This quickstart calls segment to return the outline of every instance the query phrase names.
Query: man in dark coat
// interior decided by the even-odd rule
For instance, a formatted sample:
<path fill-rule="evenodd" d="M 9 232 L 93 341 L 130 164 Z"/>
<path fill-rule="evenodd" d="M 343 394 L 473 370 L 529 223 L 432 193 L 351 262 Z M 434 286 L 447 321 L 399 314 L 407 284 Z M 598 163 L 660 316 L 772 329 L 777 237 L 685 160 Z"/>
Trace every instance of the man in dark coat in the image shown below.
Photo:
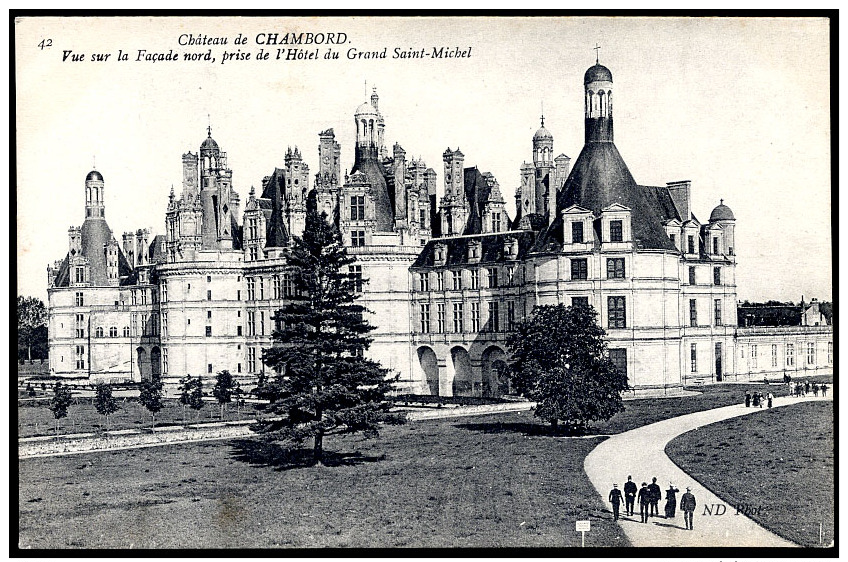
<path fill-rule="evenodd" d="M 811 386 L 809 380 L 806 380 L 804 384 L 804 389 L 803 393 L 805 396 L 810 393 L 811 389 Z"/>
<path fill-rule="evenodd" d="M 638 493 L 638 499 L 640 506 L 641 523 L 647 523 L 649 516 L 650 493 L 647 486 L 647 483 L 643 482 L 640 489 Z"/>
<path fill-rule="evenodd" d="M 750 407 L 751 403 L 751 396 L 750 391 L 746 390 L 745 395 L 745 405 L 746 407 Z"/>
<path fill-rule="evenodd" d="M 822 396 L 825 397 L 828 389 L 828 387 L 825 383 L 821 386 Z"/>
<path fill-rule="evenodd" d="M 694 496 L 691 492 L 691 488 L 687 486 L 686 491 L 681 498 L 680 508 L 684 515 L 684 521 L 688 530 L 693 530 L 693 515 L 696 505 L 696 501 Z"/>
<path fill-rule="evenodd" d="M 666 494 L 665 517 L 670 519 L 675 517 L 676 513 L 676 508 L 677 504 L 676 499 L 676 495 L 679 491 L 679 489 L 675 488 L 671 482 L 669 485 L 669 489 L 666 490 Z"/>
<path fill-rule="evenodd" d="M 613 510 L 614 519 L 616 522 L 619 518 L 619 507 L 622 500 L 622 496 L 621 491 L 617 488 L 617 484 L 614 484 L 613 488 L 610 493 L 609 497 L 609 501 L 611 502 Z"/>
<path fill-rule="evenodd" d="M 656 483 L 657 478 L 653 477 L 652 482 L 648 487 L 648 492 L 650 496 L 650 516 L 658 516 L 658 503 L 662 496 L 662 492 L 660 487 Z"/>
<path fill-rule="evenodd" d="M 626 506 L 626 512 L 628 516 L 633 516 L 634 512 L 634 504 L 638 490 L 636 484 L 632 481 L 632 477 L 629 475 L 627 481 L 624 486 L 624 491 Z"/>

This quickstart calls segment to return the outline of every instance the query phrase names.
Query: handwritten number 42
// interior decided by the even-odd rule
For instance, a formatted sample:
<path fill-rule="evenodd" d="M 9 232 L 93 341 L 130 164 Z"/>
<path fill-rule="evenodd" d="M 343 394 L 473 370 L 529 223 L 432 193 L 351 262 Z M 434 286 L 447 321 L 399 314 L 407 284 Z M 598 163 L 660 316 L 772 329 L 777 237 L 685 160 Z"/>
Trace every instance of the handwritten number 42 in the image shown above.
<path fill-rule="evenodd" d="M 38 46 L 42 51 L 44 48 L 48 48 L 52 47 L 52 39 L 48 38 L 49 39 L 43 39 L 38 45 Z"/>

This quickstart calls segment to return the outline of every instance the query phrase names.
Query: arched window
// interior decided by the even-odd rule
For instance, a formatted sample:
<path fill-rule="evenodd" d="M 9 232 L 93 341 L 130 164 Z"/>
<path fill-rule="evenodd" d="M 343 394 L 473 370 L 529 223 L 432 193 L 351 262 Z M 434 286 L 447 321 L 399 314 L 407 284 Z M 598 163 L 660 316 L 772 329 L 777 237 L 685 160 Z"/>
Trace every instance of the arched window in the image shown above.
<path fill-rule="evenodd" d="M 598 102 L 599 116 L 601 117 L 605 116 L 605 92 L 601 90 L 598 94 Z"/>
<path fill-rule="evenodd" d="M 129 337 L 130 335 L 130 330 L 129 326 L 125 326 L 123 329 L 123 337 Z"/>
<path fill-rule="evenodd" d="M 104 331 L 102 327 L 97 327 L 95 331 L 95 337 L 101 338 L 104 334 Z"/>
<path fill-rule="evenodd" d="M 118 331 L 117 327 L 113 326 L 111 327 L 110 328 L 109 333 L 110 337 L 117 337 L 118 335 Z"/>

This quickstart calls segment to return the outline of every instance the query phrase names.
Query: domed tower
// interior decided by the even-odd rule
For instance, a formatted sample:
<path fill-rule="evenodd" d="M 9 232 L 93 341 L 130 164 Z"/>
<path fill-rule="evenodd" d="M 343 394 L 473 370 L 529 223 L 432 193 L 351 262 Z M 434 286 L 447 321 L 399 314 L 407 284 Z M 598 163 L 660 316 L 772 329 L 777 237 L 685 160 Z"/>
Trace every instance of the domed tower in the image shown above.
<path fill-rule="evenodd" d="M 356 108 L 355 112 L 356 136 L 355 163 L 365 159 L 372 158 L 376 160 L 377 156 L 378 136 L 378 124 L 379 116 L 376 110 L 371 103 L 366 101 Z"/>
<path fill-rule="evenodd" d="M 105 218 L 104 193 L 104 182 L 103 177 L 97 170 L 92 170 L 86 177 L 85 182 L 86 204 L 86 219 L 91 218 Z"/>
<path fill-rule="evenodd" d="M 207 129 L 207 137 L 202 143 L 199 150 L 200 172 L 200 195 L 202 211 L 202 226 L 201 233 L 203 250 L 229 250 L 233 248 L 232 241 L 233 218 L 232 214 L 236 208 L 236 202 L 230 189 L 232 174 L 227 168 L 226 153 L 221 151 L 217 143 L 211 136 L 211 125 Z"/>
<path fill-rule="evenodd" d="M 548 208 L 547 201 L 550 196 L 549 190 L 551 186 L 551 173 L 554 167 L 553 154 L 553 137 L 549 130 L 544 127 L 544 115 L 541 116 L 541 126 L 534 135 L 533 140 L 533 160 L 535 171 L 535 208 L 532 212 L 543 215 L 547 213 Z"/>
<path fill-rule="evenodd" d="M 351 171 L 351 176 L 357 171 L 363 173 L 370 188 L 374 203 L 374 214 L 373 218 L 376 231 L 385 232 L 391 232 L 394 228 L 394 209 L 389 195 L 387 182 L 380 159 L 381 145 L 383 133 L 383 120 L 378 110 L 372 103 L 377 103 L 378 99 L 375 91 L 370 102 L 366 101 L 356 108 L 355 112 L 356 138 L 355 161 Z"/>
<path fill-rule="evenodd" d="M 721 199 L 720 204 L 712 210 L 709 220 L 710 226 L 716 226 L 720 227 L 723 234 L 723 239 L 716 243 L 716 249 L 720 251 L 714 251 L 715 254 L 724 254 L 728 256 L 735 256 L 735 217 L 731 209 L 727 206 L 723 204 L 723 199 Z"/>
<path fill-rule="evenodd" d="M 612 86 L 612 76 L 610 70 L 596 62 L 594 66 L 590 67 L 584 74 L 585 106 L 585 142 L 613 142 Z"/>

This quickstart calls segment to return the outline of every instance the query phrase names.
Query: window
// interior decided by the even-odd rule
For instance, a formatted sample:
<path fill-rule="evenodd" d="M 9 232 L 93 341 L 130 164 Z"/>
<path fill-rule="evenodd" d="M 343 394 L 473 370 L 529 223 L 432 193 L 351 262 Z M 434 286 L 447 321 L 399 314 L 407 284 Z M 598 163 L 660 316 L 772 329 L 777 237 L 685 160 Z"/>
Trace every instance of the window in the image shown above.
<path fill-rule="evenodd" d="M 453 329 L 454 333 L 463 333 L 463 302 L 454 302 L 453 305 Z"/>
<path fill-rule="evenodd" d="M 582 221 L 576 221 L 571 223 L 572 243 L 584 243 L 584 230 Z"/>
<path fill-rule="evenodd" d="M 616 297 L 608 297 L 608 328 L 626 328 L 625 297 L 621 296 Z"/>
<path fill-rule="evenodd" d="M 212 318 L 212 312 L 211 310 L 207 310 L 207 320 L 211 320 Z"/>
<path fill-rule="evenodd" d="M 264 277 L 259 277 L 259 300 L 264 300 Z"/>
<path fill-rule="evenodd" d="M 255 278 L 246 278 L 247 286 L 247 300 L 255 300 Z"/>
<path fill-rule="evenodd" d="M 794 344 L 786 344 L 786 366 L 794 366 Z"/>
<path fill-rule="evenodd" d="M 104 336 L 104 332 L 103 328 L 98 326 L 95 330 L 95 337 L 100 338 L 101 338 Z"/>
<path fill-rule="evenodd" d="M 488 285 L 490 288 L 494 288 L 498 287 L 498 272 L 497 268 L 488 268 Z"/>
<path fill-rule="evenodd" d="M 351 243 L 352 247 L 365 247 L 365 230 L 351 230 Z"/>
<path fill-rule="evenodd" d="M 515 279 L 516 273 L 516 265 L 508 265 L 506 268 L 506 281 L 508 285 L 513 285 L 518 281 Z"/>
<path fill-rule="evenodd" d="M 85 346 L 77 345 L 75 348 L 76 353 L 75 355 L 76 369 L 85 369 Z"/>
<path fill-rule="evenodd" d="M 141 304 L 146 306 L 147 302 L 147 290 L 143 288 L 140 292 L 141 298 Z"/>
<path fill-rule="evenodd" d="M 355 292 L 361 293 L 363 289 L 362 265 L 352 265 L 348 267 L 348 277 L 352 283 L 352 287 Z"/>
<path fill-rule="evenodd" d="M 583 258 L 579 259 L 571 259 L 571 280 L 585 280 L 588 278 L 587 267 L 587 259 Z"/>
<path fill-rule="evenodd" d="M 807 347 L 807 365 L 814 365 L 816 361 L 816 351 L 814 342 L 808 342 Z"/>
<path fill-rule="evenodd" d="M 168 348 L 163 348 L 161 352 L 162 353 L 161 357 L 162 361 L 162 370 L 163 374 L 167 375 L 169 367 L 168 354 Z"/>
<path fill-rule="evenodd" d="M 237 331 L 237 336 L 242 336 L 243 334 L 243 328 L 240 324 L 236 327 Z"/>
<path fill-rule="evenodd" d="M 436 275 L 437 285 L 437 290 L 439 291 L 443 291 L 444 289 L 444 273 L 443 271 L 439 271 Z"/>
<path fill-rule="evenodd" d="M 439 303 L 437 306 L 437 323 L 438 333 L 444 333 L 446 329 L 445 325 L 446 321 L 446 312 L 444 303 Z"/>
<path fill-rule="evenodd" d="M 610 242 L 623 242 L 622 222 L 621 220 L 614 220 L 610 222 Z"/>
<path fill-rule="evenodd" d="M 499 302 L 495 301 L 491 301 L 488 303 L 489 317 L 489 331 L 494 332 L 500 332 L 500 326 Z"/>
<path fill-rule="evenodd" d="M 273 289 L 273 299 L 281 299 L 281 280 L 279 275 L 274 275 L 272 279 Z"/>
<path fill-rule="evenodd" d="M 827 342 L 827 360 L 828 364 L 832 364 L 833 362 L 833 342 L 828 341 L 830 342 Z"/>
<path fill-rule="evenodd" d="M 715 326 L 722 326 L 722 303 L 721 299 L 714 299 L 714 308 Z"/>
<path fill-rule="evenodd" d="M 125 326 L 124 328 L 123 326 L 123 337 L 130 337 L 130 330 L 129 326 Z"/>
<path fill-rule="evenodd" d="M 697 348 L 695 343 L 690 344 L 690 373 L 697 373 Z"/>
<path fill-rule="evenodd" d="M 479 270 L 473 269 L 469 271 L 470 275 L 470 288 L 473 290 L 477 290 L 479 287 Z"/>
<path fill-rule="evenodd" d="M 751 366 L 755 369 L 758 365 L 758 346 L 756 345 L 752 345 L 751 348 L 751 352 L 750 356 Z"/>
<path fill-rule="evenodd" d="M 241 373 L 242 371 L 242 363 L 238 363 L 237 366 L 237 373 Z"/>
<path fill-rule="evenodd" d="M 452 271 L 453 290 L 461 290 L 462 286 L 461 271 Z"/>
<path fill-rule="evenodd" d="M 205 326 L 205 336 L 208 337 L 212 336 L 212 327 L 210 326 Z"/>
<path fill-rule="evenodd" d="M 612 363 L 619 372 L 625 375 L 627 374 L 627 350 L 622 348 L 614 348 L 609 350 L 609 358 Z"/>
<path fill-rule="evenodd" d="M 471 332 L 479 332 L 480 328 L 480 302 L 471 302 Z"/>
<path fill-rule="evenodd" d="M 712 238 L 713 248 L 713 254 L 719 254 L 719 241 L 718 237 L 714 237 Z"/>
<path fill-rule="evenodd" d="M 355 195 L 350 197 L 350 220 L 354 221 L 361 220 L 365 220 L 365 197 L 361 195 Z"/>
<path fill-rule="evenodd" d="M 293 281 L 290 272 L 284 272 L 282 275 L 282 293 L 284 298 L 289 298 L 294 294 L 293 287 Z"/>
<path fill-rule="evenodd" d="M 133 305 L 137 305 L 137 291 L 133 290 L 132 292 L 131 290 L 131 304 Z"/>
<path fill-rule="evenodd" d="M 624 266 L 625 262 L 624 258 L 607 258 L 607 279 L 623 279 L 625 276 L 625 268 Z"/>
<path fill-rule="evenodd" d="M 240 301 L 241 299 L 241 291 L 239 290 L 237 290 L 237 298 L 236 300 Z"/>
<path fill-rule="evenodd" d="M 430 304 L 420 304 L 420 332 L 425 334 L 430 332 Z"/>
<path fill-rule="evenodd" d="M 571 302 L 571 307 L 589 307 L 589 297 L 572 297 Z"/>
<path fill-rule="evenodd" d="M 207 300 L 210 301 L 212 300 L 212 294 L 211 290 L 207 290 Z"/>
<path fill-rule="evenodd" d="M 778 356 L 777 352 L 779 347 L 775 344 L 771 344 L 771 366 L 775 368 L 778 364 Z"/>
<path fill-rule="evenodd" d="M 77 338 L 85 338 L 85 320 L 83 314 L 75 314 L 75 334 Z"/>
<path fill-rule="evenodd" d="M 112 337 L 117 337 L 118 335 L 118 328 L 115 326 L 113 326 L 109 328 L 109 336 Z"/>
<path fill-rule="evenodd" d="M 496 233 L 501 231 L 501 212 L 492 212 L 492 232 Z"/>
<path fill-rule="evenodd" d="M 213 366 L 212 364 L 208 364 L 207 367 L 207 373 L 210 374 L 213 372 Z"/>
<path fill-rule="evenodd" d="M 207 283 L 211 283 L 211 275 L 207 275 Z"/>
<path fill-rule="evenodd" d="M 75 295 L 75 305 L 79 307 L 84 305 L 84 296 L 83 292 L 76 292 Z"/>
<path fill-rule="evenodd" d="M 255 325 L 255 311 L 247 311 L 247 335 L 252 336 L 256 334 Z"/>
<path fill-rule="evenodd" d="M 695 252 L 695 242 L 694 237 L 693 235 L 689 235 L 688 237 L 687 235 L 687 253 L 692 254 L 696 253 Z"/>
<path fill-rule="evenodd" d="M 161 286 L 161 292 L 162 302 L 167 302 L 168 298 L 167 289 L 168 285 L 167 280 L 163 280 Z"/>
<path fill-rule="evenodd" d="M 248 347 L 247 352 L 248 350 L 248 359 L 247 364 L 248 372 L 252 373 L 256 371 L 256 348 L 252 347 Z"/>
<path fill-rule="evenodd" d="M 419 208 L 419 222 L 420 228 L 425 229 L 429 229 L 430 225 L 428 224 L 427 217 L 427 208 L 423 206 Z"/>
<path fill-rule="evenodd" d="M 688 279 L 689 285 L 695 285 L 696 283 L 695 267 L 691 266 L 688 269 Z"/>
<path fill-rule="evenodd" d="M 259 255 L 258 248 L 256 247 L 251 246 L 249 249 L 249 261 L 255 261 L 259 259 Z"/>
<path fill-rule="evenodd" d="M 249 230 L 249 234 L 248 238 L 253 239 L 258 238 L 258 230 L 257 219 L 254 218 L 249 221 L 249 225 L 248 230 Z"/>
<path fill-rule="evenodd" d="M 507 329 L 510 331 L 514 331 L 516 322 L 515 307 L 515 301 L 507 301 Z"/>
<path fill-rule="evenodd" d="M 76 267 L 75 270 L 75 282 L 78 283 L 84 283 L 84 268 L 82 267 Z"/>
<path fill-rule="evenodd" d="M 714 281 L 714 285 L 721 285 L 721 268 L 719 267 L 715 267 L 713 271 Z"/>
<path fill-rule="evenodd" d="M 669 237 L 672 244 L 676 246 L 676 235 L 674 234 L 669 234 Z"/>
<path fill-rule="evenodd" d="M 689 299 L 689 311 L 690 321 L 689 323 L 690 327 L 698 327 L 697 318 L 697 304 L 696 299 Z"/>
<path fill-rule="evenodd" d="M 429 291 L 429 273 L 419 273 L 419 285 L 420 291 L 425 292 Z"/>
<path fill-rule="evenodd" d="M 260 315 L 260 319 L 259 323 L 260 329 L 260 335 L 265 335 L 265 312 L 261 310 Z"/>

